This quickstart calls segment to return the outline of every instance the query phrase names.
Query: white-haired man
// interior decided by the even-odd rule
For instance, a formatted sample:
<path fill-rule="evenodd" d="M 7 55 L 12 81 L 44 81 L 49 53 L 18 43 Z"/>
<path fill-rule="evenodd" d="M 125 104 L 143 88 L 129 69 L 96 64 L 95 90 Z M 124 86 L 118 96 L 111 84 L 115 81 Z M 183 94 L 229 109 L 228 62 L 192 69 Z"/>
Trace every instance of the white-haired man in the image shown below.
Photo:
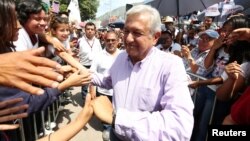
<path fill-rule="evenodd" d="M 103 97 L 96 98 L 93 102 L 93 106 L 95 114 L 101 120 L 113 125 L 111 132 L 111 140 L 137 141 L 141 140 L 145 141 L 162 140 L 174 140 L 189 141 L 193 127 L 193 108 L 194 108 L 187 85 L 188 84 L 185 70 L 181 59 L 177 56 L 163 52 L 154 47 L 161 34 L 161 22 L 159 12 L 155 9 L 149 6 L 143 5 L 132 7 L 126 14 L 126 20 L 124 30 L 124 37 L 125 51 L 121 52 L 110 69 L 108 75 L 103 75 L 95 73 L 93 75 L 92 83 L 99 86 L 107 88 L 113 88 L 114 92 L 113 97 L 113 107 L 107 98 Z"/>

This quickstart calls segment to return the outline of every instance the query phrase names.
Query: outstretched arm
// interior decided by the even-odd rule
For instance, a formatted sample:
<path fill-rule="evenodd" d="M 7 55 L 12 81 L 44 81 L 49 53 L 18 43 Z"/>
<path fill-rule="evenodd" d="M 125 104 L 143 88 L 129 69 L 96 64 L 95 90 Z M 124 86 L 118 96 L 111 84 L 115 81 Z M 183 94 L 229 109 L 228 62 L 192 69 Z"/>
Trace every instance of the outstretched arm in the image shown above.
<path fill-rule="evenodd" d="M 80 70 L 77 71 L 72 74 L 65 80 L 61 83 L 59 84 L 58 89 L 58 90 L 63 91 L 68 88 L 74 86 L 80 86 L 88 84 L 91 82 L 91 75 L 90 73 L 86 74 L 85 73 L 81 74 L 80 75 Z"/>
<path fill-rule="evenodd" d="M 39 39 L 40 39 L 44 42 L 51 44 L 56 50 L 61 51 L 66 51 L 66 49 L 62 43 L 56 40 L 53 40 L 53 37 L 49 36 L 51 35 L 45 34 L 39 34 Z"/>
<path fill-rule="evenodd" d="M 22 99 L 24 98 L 16 98 L 14 99 L 7 100 L 0 102 L 0 123 L 17 119 L 20 119 L 28 116 L 28 114 L 24 112 L 28 107 L 28 105 L 26 104 L 12 107 L 8 107 L 14 104 L 16 104 L 24 100 Z M 19 124 L 0 124 L 0 131 L 3 130 L 10 130 L 15 129 L 19 127 Z M 21 112 L 22 113 L 17 113 L 17 112 Z"/>
<path fill-rule="evenodd" d="M 56 81 L 61 81 L 63 78 L 63 76 L 54 71 L 62 66 L 57 63 L 46 58 L 39 56 L 43 53 L 44 49 L 43 47 L 32 50 L 19 52 L 18 52 L 2 54 L 0 56 L 0 84 L 3 85 L 14 87 L 16 87 L 25 91 L 32 94 L 42 94 L 44 93 L 43 89 L 33 86 L 32 84 L 42 85 L 43 86 L 50 87 L 54 87 L 54 88 L 58 86 L 58 82 Z"/>
<path fill-rule="evenodd" d="M 73 56 L 68 53 L 63 51 L 61 52 L 56 51 L 56 54 L 61 58 L 64 60 L 73 67 L 79 69 L 79 70 L 86 69 L 83 65 L 81 65 Z"/>
<path fill-rule="evenodd" d="M 85 126 L 92 116 L 93 112 L 93 109 L 90 103 L 91 103 L 91 96 L 88 94 L 86 97 L 85 103 L 84 107 L 75 120 L 70 123 L 62 128 L 61 128 L 57 131 L 49 135 L 38 140 L 39 141 L 65 141 L 69 140 L 74 136 Z"/>

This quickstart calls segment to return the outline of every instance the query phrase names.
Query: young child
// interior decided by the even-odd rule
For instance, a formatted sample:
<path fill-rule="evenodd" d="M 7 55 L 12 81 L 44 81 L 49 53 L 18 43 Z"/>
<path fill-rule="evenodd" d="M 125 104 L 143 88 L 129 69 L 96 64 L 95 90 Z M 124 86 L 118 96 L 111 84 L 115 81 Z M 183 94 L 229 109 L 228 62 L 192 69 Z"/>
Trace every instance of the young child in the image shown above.
<path fill-rule="evenodd" d="M 68 38 L 69 38 L 70 30 L 68 19 L 68 18 L 57 16 L 56 16 L 52 18 L 50 25 L 51 35 L 52 35 L 54 40 L 58 40 L 59 41 L 63 44 L 66 49 L 66 53 L 65 51 L 61 51 L 55 50 L 55 48 L 51 45 L 48 46 L 48 51 L 46 52 L 46 56 L 48 57 L 52 55 L 54 55 L 58 56 L 72 66 L 77 69 L 83 69 L 83 66 L 77 61 L 72 57 L 73 54 L 70 48 L 70 44 Z"/>

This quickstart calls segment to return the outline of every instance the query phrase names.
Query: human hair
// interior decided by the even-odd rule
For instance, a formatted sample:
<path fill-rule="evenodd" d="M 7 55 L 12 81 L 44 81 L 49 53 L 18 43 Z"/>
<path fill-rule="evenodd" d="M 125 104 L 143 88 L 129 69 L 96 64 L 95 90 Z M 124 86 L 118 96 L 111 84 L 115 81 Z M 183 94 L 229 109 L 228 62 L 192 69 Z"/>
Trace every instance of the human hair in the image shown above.
<path fill-rule="evenodd" d="M 240 15 L 238 16 L 234 16 L 230 18 L 226 21 L 224 22 L 223 26 L 227 25 L 231 25 L 233 29 L 243 28 L 245 27 L 249 27 L 249 20 L 246 16 Z"/>
<path fill-rule="evenodd" d="M 170 30 L 166 30 L 161 32 L 163 34 L 168 34 L 173 40 L 173 36 L 171 31 Z"/>
<path fill-rule="evenodd" d="M 126 19 L 125 17 L 126 21 L 128 17 L 132 15 L 146 15 L 146 16 L 148 20 L 147 20 L 149 24 L 148 26 L 149 26 L 150 31 L 152 35 L 156 33 L 157 32 L 161 32 L 161 20 L 159 12 L 154 8 L 148 5 L 138 5 L 131 8 L 131 9 L 127 11 L 126 15 Z"/>
<path fill-rule="evenodd" d="M 61 11 L 57 14 L 60 16 L 65 15 L 68 17 L 69 16 L 69 12 L 67 11 Z"/>
<path fill-rule="evenodd" d="M 105 35 L 104 39 L 106 40 L 108 34 L 114 34 L 117 40 L 119 39 L 119 37 L 117 33 L 118 32 L 112 31 L 114 30 L 111 30 L 107 31 L 107 33 Z"/>
<path fill-rule="evenodd" d="M 56 30 L 58 28 L 59 24 L 69 24 L 69 22 L 68 18 L 62 17 L 58 15 L 54 15 L 56 16 L 52 17 L 50 24 L 50 29 Z"/>
<path fill-rule="evenodd" d="M 15 32 L 17 29 L 17 19 L 15 9 L 15 2 L 12 0 L 1 0 L 0 3 L 0 31 L 2 32 L 0 35 L 0 53 L 4 53 L 11 52 L 14 47 L 13 42 L 13 37 L 15 36 Z"/>
<path fill-rule="evenodd" d="M 224 22 L 222 27 L 225 27 L 226 25 L 230 25 L 232 26 L 232 30 L 234 30 L 240 28 L 245 28 L 250 26 L 249 21 L 249 20 L 246 16 L 240 15 L 238 16 L 234 16 L 230 18 Z M 231 47 L 231 49 L 235 47 L 235 45 L 236 45 L 239 43 L 232 45 L 233 46 L 228 48 L 230 49 Z M 224 47 L 228 45 L 224 44 L 222 46 Z"/>
<path fill-rule="evenodd" d="M 228 60 L 227 64 L 231 63 L 235 61 L 237 61 L 238 64 L 241 64 L 245 62 L 250 62 L 250 42 L 248 41 L 237 41 L 233 43 L 229 48 L 229 62 Z M 245 83 L 248 85 L 250 85 L 250 76 L 249 76 L 244 79 L 246 79 Z"/>
<path fill-rule="evenodd" d="M 46 11 L 45 7 L 39 2 L 36 0 L 23 0 L 25 1 L 21 1 L 18 5 L 17 8 L 18 18 L 22 26 L 23 25 L 27 22 L 27 21 L 29 18 L 31 14 L 37 14 L 43 10 Z"/>
<path fill-rule="evenodd" d="M 92 22 L 88 22 L 85 24 L 85 28 L 88 26 L 94 26 L 94 29 L 96 29 L 96 25 Z"/>
<path fill-rule="evenodd" d="M 205 16 L 205 19 L 212 19 L 213 22 L 215 18 L 216 17 L 211 16 Z"/>
<path fill-rule="evenodd" d="M 232 62 L 237 61 L 237 63 L 241 64 L 245 61 L 246 61 L 250 62 L 250 42 L 246 41 L 236 41 L 236 42 L 232 44 L 229 48 L 229 60 L 227 64 L 231 63 Z"/>

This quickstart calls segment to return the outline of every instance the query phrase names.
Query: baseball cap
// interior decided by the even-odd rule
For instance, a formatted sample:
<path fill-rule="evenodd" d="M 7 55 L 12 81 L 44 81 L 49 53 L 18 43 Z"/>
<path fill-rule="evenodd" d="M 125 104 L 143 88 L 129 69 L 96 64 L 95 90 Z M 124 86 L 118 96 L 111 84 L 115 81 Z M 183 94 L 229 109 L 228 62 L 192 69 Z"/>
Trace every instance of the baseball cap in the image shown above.
<path fill-rule="evenodd" d="M 219 36 L 218 32 L 214 30 L 210 29 L 206 30 L 202 32 L 201 31 L 198 35 L 200 36 L 204 34 L 207 34 L 209 37 L 217 39 Z"/>

